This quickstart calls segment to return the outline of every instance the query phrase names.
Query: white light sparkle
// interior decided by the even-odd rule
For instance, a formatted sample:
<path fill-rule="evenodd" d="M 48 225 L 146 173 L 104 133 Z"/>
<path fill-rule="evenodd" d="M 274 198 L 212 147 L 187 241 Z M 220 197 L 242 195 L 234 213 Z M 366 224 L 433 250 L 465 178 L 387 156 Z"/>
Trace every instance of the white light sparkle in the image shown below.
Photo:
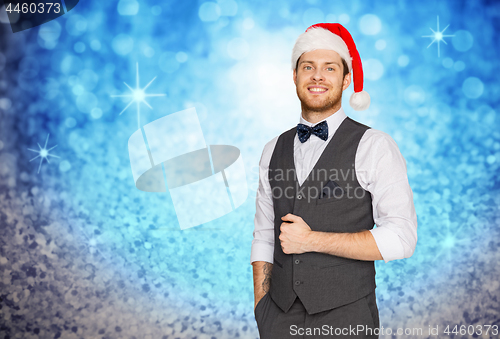
<path fill-rule="evenodd" d="M 437 16 L 437 30 L 435 31 L 430 28 L 430 30 L 434 33 L 431 35 L 423 36 L 421 37 L 426 37 L 433 38 L 432 42 L 426 47 L 428 48 L 435 42 L 437 41 L 438 49 L 438 57 L 440 57 L 440 43 L 441 41 L 447 44 L 445 40 L 443 39 L 446 37 L 452 37 L 455 35 L 445 35 L 443 34 L 445 30 L 450 26 L 448 24 L 441 32 L 439 29 L 439 16 Z"/>
<path fill-rule="evenodd" d="M 45 158 L 49 164 L 50 162 L 48 158 L 49 156 L 59 158 L 59 156 L 54 155 L 49 152 L 56 147 L 58 146 L 56 145 L 54 146 L 49 149 L 47 149 L 48 140 L 50 134 L 48 134 L 46 140 L 44 147 L 42 148 L 38 142 L 38 145 L 40 149 L 38 150 L 28 148 L 28 150 L 38 153 L 38 155 L 30 160 L 30 162 L 40 157 L 40 162 L 37 174 L 39 173 L 43 161 Z"/>
<path fill-rule="evenodd" d="M 139 88 L 139 73 L 138 62 L 136 65 L 136 87 L 134 88 L 130 87 L 127 83 L 123 82 L 130 90 L 132 94 L 115 95 L 111 95 L 111 97 L 127 97 L 132 99 L 127 106 L 121 111 L 119 115 L 120 115 L 129 107 L 135 102 L 137 109 L 137 116 L 138 128 L 141 129 L 140 120 L 140 104 L 143 103 L 147 105 L 151 110 L 152 108 L 151 106 L 146 100 L 147 97 L 154 97 L 165 96 L 165 94 L 146 94 L 145 90 L 149 87 L 156 78 L 155 76 L 144 88 Z"/>

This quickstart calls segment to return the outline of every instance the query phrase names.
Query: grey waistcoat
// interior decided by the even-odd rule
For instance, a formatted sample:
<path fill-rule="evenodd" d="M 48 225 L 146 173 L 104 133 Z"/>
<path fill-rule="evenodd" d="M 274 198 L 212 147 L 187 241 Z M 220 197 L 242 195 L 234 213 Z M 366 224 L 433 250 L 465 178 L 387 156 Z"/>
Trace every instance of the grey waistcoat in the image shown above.
<path fill-rule="evenodd" d="M 274 259 L 269 295 L 284 312 L 288 312 L 296 297 L 300 298 L 308 313 L 312 314 L 331 309 L 350 303 L 372 292 L 376 288 L 374 262 L 357 260 L 316 252 L 309 252 L 301 254 L 285 254 L 282 250 L 279 238 L 282 221 L 281 217 L 289 213 L 300 216 L 314 231 L 331 232 L 355 232 L 372 229 L 374 225 L 371 194 L 359 185 L 355 171 L 355 156 L 360 139 L 369 127 L 347 117 L 342 122 L 302 186 L 298 185 L 294 162 L 294 142 L 296 127 L 285 132 L 279 136 L 269 166 L 269 180 L 273 195 L 275 240 Z M 325 186 L 330 179 L 342 189 L 329 190 L 334 194 L 320 198 L 320 192 L 333 186 Z"/>

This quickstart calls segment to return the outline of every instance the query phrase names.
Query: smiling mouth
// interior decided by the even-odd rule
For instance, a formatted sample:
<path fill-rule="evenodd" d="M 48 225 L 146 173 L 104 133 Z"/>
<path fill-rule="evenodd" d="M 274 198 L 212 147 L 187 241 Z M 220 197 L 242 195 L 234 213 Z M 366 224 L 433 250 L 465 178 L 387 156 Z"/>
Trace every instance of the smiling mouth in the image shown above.
<path fill-rule="evenodd" d="M 310 93 L 317 94 L 321 94 L 325 93 L 328 89 L 323 87 L 309 87 L 308 90 Z"/>

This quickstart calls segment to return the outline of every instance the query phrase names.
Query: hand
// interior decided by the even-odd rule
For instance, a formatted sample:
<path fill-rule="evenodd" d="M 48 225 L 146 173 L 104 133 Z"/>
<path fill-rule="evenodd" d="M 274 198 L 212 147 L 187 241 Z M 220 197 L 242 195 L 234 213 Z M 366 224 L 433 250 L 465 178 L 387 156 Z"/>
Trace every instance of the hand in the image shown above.
<path fill-rule="evenodd" d="M 281 218 L 281 220 L 289 222 L 283 222 L 280 227 L 281 232 L 279 237 L 281 244 L 282 249 L 285 254 L 299 254 L 311 251 L 308 248 L 310 234 L 313 232 L 307 223 L 299 216 L 289 213 Z"/>

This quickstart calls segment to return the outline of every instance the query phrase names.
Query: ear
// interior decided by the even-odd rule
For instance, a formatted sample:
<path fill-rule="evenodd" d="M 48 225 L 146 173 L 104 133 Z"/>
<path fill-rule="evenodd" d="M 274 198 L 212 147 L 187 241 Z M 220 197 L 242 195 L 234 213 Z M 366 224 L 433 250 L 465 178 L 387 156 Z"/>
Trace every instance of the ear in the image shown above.
<path fill-rule="evenodd" d="M 344 77 L 343 84 L 343 91 L 346 90 L 349 86 L 351 82 L 351 76 L 352 72 L 350 72 Z"/>
<path fill-rule="evenodd" d="M 296 86 L 297 84 L 297 76 L 296 69 L 294 69 L 293 72 L 293 80 L 295 84 Z"/>

